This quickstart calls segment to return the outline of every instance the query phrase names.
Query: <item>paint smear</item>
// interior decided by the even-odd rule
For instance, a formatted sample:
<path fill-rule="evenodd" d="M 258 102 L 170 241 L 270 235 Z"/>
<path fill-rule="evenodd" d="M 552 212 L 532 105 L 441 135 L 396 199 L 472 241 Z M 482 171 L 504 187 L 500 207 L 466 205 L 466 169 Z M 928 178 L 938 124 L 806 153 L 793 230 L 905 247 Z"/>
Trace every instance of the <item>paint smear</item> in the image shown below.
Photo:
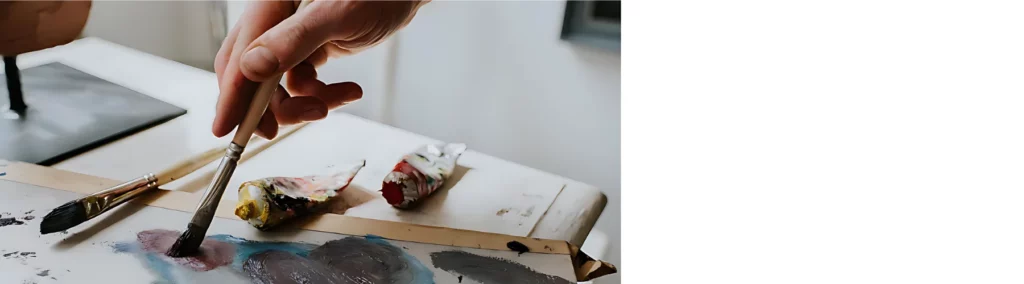
<path fill-rule="evenodd" d="M 127 253 L 137 257 L 149 271 L 157 277 L 155 283 L 165 284 L 178 283 L 244 283 L 247 279 L 226 265 L 231 264 L 237 252 L 234 245 L 207 237 L 200 247 L 200 252 L 197 256 L 182 258 L 173 258 L 166 256 L 167 249 L 171 246 L 178 236 L 178 232 L 166 230 L 149 230 L 138 233 L 136 241 L 113 243 L 114 252 Z"/>
<path fill-rule="evenodd" d="M 310 252 L 309 258 L 329 266 L 340 272 L 349 279 L 357 283 L 432 283 L 433 273 L 413 257 L 379 237 L 373 236 L 367 236 L 366 238 L 350 237 L 328 242 Z"/>
<path fill-rule="evenodd" d="M 231 264 L 235 253 L 235 248 L 230 244 L 207 238 L 200 244 L 199 253 L 195 256 L 176 258 L 170 258 L 180 265 L 187 267 L 196 271 L 208 271 L 216 268 L 220 266 Z M 143 250 L 147 252 L 158 254 L 163 254 L 167 252 L 180 235 L 180 232 L 168 230 L 150 230 L 137 233 L 137 240 Z"/>
<path fill-rule="evenodd" d="M 243 268 L 248 274 L 252 282 L 258 284 L 315 283 L 332 284 L 355 283 L 387 283 L 385 282 L 358 282 L 350 280 L 330 267 L 320 263 L 292 253 L 281 251 L 265 251 L 253 255 L 244 263 Z"/>
<path fill-rule="evenodd" d="M 302 243 L 278 242 L 269 242 L 253 241 L 222 234 L 209 236 L 207 238 L 231 244 L 235 246 L 236 253 L 232 262 L 232 268 L 242 272 L 244 263 L 253 255 L 268 251 L 282 251 L 291 253 L 302 257 L 306 257 L 310 251 L 316 247 L 315 245 Z"/>
<path fill-rule="evenodd" d="M 330 241 L 309 251 L 308 257 L 299 254 L 276 251 L 265 251 L 251 256 L 243 265 L 243 269 L 254 283 L 269 284 L 304 283 L 399 283 L 422 284 L 433 283 L 433 272 L 412 256 L 379 237 L 367 236 L 366 238 L 350 237 L 338 240 Z"/>
<path fill-rule="evenodd" d="M 539 273 L 521 264 L 505 259 L 477 255 L 462 251 L 443 251 L 430 254 L 433 264 L 436 268 L 486 284 L 566 284 L 573 283 L 563 278 Z"/>
<path fill-rule="evenodd" d="M 139 257 L 147 268 L 162 279 L 161 283 L 176 283 L 175 279 L 214 278 L 206 275 L 213 272 L 232 275 L 220 276 L 213 282 L 226 283 L 246 278 L 254 283 L 266 284 L 309 283 L 389 283 L 433 284 L 433 272 L 414 257 L 378 236 L 352 237 L 331 241 L 319 246 L 302 243 L 252 241 L 227 235 L 213 235 L 206 238 L 200 248 L 200 253 L 197 257 L 171 258 L 166 256 L 165 252 L 179 236 L 179 232 L 159 229 L 140 232 L 136 242 L 114 244 L 115 251 L 132 253 Z M 218 267 L 231 267 L 223 271 Z"/>
<path fill-rule="evenodd" d="M 242 274 L 242 265 L 250 256 L 264 251 L 275 250 L 290 252 L 305 256 L 315 245 L 277 242 L 255 242 L 227 235 L 216 235 L 208 236 L 200 246 L 200 254 L 194 257 L 174 258 L 166 256 L 166 252 L 180 234 L 175 231 L 157 229 L 140 232 L 136 241 L 116 243 L 112 245 L 115 252 L 132 254 L 138 258 L 157 278 L 156 283 L 244 283 L 249 282 L 247 277 Z"/>

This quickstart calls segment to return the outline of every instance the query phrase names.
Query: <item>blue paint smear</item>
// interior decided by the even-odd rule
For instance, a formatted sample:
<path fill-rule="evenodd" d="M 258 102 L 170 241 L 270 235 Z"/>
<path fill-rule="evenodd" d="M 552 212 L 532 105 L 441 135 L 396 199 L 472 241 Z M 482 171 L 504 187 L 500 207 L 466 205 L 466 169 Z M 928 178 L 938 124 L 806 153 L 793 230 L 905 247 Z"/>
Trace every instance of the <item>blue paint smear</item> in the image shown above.
<path fill-rule="evenodd" d="M 365 238 L 368 242 L 394 247 L 402 252 L 402 256 L 412 273 L 413 279 L 407 283 L 414 284 L 434 284 L 434 273 L 424 265 L 416 258 L 409 254 L 403 249 L 395 246 L 382 237 L 370 234 L 366 234 Z"/>
<path fill-rule="evenodd" d="M 232 268 L 242 272 L 242 266 L 251 255 L 271 250 L 282 251 L 292 253 L 305 258 L 316 245 L 301 243 L 277 242 L 267 242 L 253 241 L 236 237 L 229 235 L 222 234 L 209 236 L 208 238 L 235 245 L 236 255 L 232 262 Z"/>
<path fill-rule="evenodd" d="M 149 267 L 151 271 L 157 273 L 160 279 L 155 283 L 165 284 L 172 284 L 174 279 L 173 275 L 171 271 L 172 267 L 172 264 L 164 260 L 160 256 L 150 253 L 144 254 L 144 256 L 146 259 L 147 267 Z"/>
<path fill-rule="evenodd" d="M 244 271 L 243 265 L 251 255 L 271 250 L 288 252 L 306 258 L 313 249 L 320 245 L 303 243 L 254 241 L 223 234 L 207 236 L 208 238 L 234 245 L 236 250 L 236 255 L 232 261 L 231 268 L 237 271 Z M 129 253 L 141 258 L 147 268 L 158 277 L 158 284 L 168 284 L 175 283 L 173 269 L 177 268 L 177 264 L 166 260 L 160 255 L 144 251 L 139 244 L 132 242 L 113 243 L 112 249 L 118 253 Z M 374 235 L 366 235 L 365 239 L 372 243 L 394 247 L 402 252 L 402 257 L 408 265 L 412 278 L 409 284 L 434 284 L 434 274 L 424 264 L 401 248 L 395 246 L 382 237 Z"/>
<path fill-rule="evenodd" d="M 171 284 L 175 283 L 172 271 L 174 264 L 166 261 L 156 254 L 146 252 L 136 243 L 115 243 L 112 248 L 118 253 L 128 253 L 133 254 L 142 259 L 149 270 L 156 275 L 158 279 L 155 283 L 160 284 Z"/>

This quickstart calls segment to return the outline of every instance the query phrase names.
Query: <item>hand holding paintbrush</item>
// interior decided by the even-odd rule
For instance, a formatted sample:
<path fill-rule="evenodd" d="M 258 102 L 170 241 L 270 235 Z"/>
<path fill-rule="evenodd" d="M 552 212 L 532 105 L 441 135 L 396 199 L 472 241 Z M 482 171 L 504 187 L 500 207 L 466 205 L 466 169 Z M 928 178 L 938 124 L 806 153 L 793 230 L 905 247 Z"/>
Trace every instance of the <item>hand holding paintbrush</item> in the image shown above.
<path fill-rule="evenodd" d="M 262 82 L 256 92 L 242 121 L 239 125 L 233 138 L 226 150 L 212 182 L 207 190 L 186 230 L 176 241 L 166 254 L 172 257 L 182 257 L 195 254 L 198 250 L 214 217 L 221 198 L 234 171 L 242 152 L 255 131 L 268 106 L 271 99 L 281 81 L 283 74 L 279 74 Z M 299 5 L 296 11 L 303 9 L 310 1 L 304 0 Z"/>

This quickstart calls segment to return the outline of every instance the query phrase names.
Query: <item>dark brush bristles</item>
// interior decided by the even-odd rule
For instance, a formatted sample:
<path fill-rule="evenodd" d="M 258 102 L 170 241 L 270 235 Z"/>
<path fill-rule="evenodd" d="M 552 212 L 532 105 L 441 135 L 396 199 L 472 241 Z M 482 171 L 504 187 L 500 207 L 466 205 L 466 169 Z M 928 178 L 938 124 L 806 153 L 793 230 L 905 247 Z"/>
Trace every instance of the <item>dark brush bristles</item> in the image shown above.
<path fill-rule="evenodd" d="M 167 255 L 171 257 L 184 257 L 193 255 L 197 253 L 202 242 L 205 238 L 205 234 L 208 228 L 189 223 L 187 230 L 180 236 L 167 252 Z"/>
<path fill-rule="evenodd" d="M 64 204 L 56 208 L 47 214 L 41 222 L 40 229 L 41 234 L 47 234 L 57 232 L 64 231 L 80 224 L 88 220 L 85 207 L 78 199 Z"/>

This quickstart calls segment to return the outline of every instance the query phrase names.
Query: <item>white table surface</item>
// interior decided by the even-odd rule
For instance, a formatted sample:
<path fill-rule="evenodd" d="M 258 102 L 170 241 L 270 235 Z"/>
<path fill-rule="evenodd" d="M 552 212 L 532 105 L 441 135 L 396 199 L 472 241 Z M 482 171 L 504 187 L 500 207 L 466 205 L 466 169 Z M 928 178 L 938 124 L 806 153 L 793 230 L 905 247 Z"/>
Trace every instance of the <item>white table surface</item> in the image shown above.
<path fill-rule="evenodd" d="M 458 160 L 464 174 L 454 185 L 415 210 L 401 211 L 388 207 L 378 192 L 382 178 L 404 154 L 426 143 L 436 143 L 441 141 L 336 111 L 328 119 L 311 124 L 239 165 L 225 198 L 235 198 L 233 191 L 241 181 L 268 176 L 320 174 L 332 166 L 365 159 L 368 163 L 345 192 L 349 208 L 343 214 L 362 217 L 568 241 L 581 246 L 604 207 L 607 199 L 596 187 L 496 158 L 470 149 Z M 124 181 L 166 167 L 183 158 L 228 142 L 231 136 L 219 139 L 212 135 L 210 129 L 218 89 L 215 74 L 95 38 L 85 38 L 67 45 L 18 56 L 21 69 L 57 61 L 112 82 L 186 109 L 188 114 L 55 164 L 55 168 Z M 164 189 L 202 192 L 215 165 L 211 164 L 186 178 L 167 185 Z"/>

